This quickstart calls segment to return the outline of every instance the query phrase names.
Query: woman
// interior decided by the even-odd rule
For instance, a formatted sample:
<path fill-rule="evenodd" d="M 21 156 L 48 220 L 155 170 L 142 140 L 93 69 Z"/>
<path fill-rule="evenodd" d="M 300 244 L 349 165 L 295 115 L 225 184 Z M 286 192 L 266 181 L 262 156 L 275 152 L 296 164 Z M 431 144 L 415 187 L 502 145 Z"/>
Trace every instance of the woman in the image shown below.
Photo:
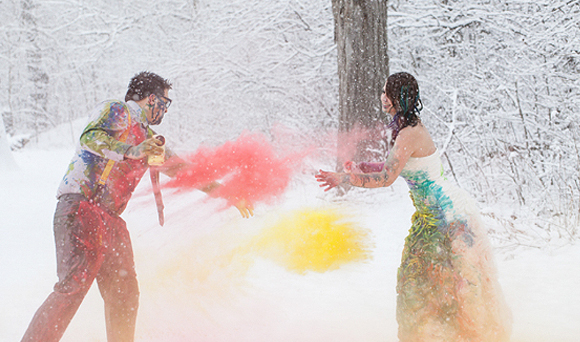
<path fill-rule="evenodd" d="M 400 174 L 406 180 L 416 211 L 412 218 L 412 226 L 406 239 L 397 280 L 397 318 L 399 325 L 399 340 L 404 341 L 487 341 L 491 342 L 508 341 L 510 332 L 511 318 L 496 278 L 491 250 L 474 201 L 462 190 L 454 186 L 444 178 L 441 160 L 432 138 L 418 116 L 422 108 L 417 81 L 409 73 L 397 73 L 388 77 L 381 96 L 382 110 L 394 117 L 391 125 L 394 144 L 384 163 L 345 163 L 346 173 L 339 173 L 320 171 L 316 178 L 327 191 L 341 184 L 370 188 L 390 186 Z"/>

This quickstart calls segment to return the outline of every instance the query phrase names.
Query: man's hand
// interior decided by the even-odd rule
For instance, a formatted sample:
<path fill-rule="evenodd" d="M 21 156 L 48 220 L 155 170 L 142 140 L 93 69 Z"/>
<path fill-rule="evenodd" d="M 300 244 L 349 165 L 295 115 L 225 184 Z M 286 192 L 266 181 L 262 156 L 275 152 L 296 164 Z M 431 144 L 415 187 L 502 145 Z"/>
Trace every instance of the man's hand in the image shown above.
<path fill-rule="evenodd" d="M 238 200 L 237 197 L 227 197 L 228 202 L 230 203 L 234 202 L 234 206 L 238 209 L 240 213 L 244 218 L 248 218 L 253 216 L 253 212 L 254 208 L 252 203 L 250 201 L 243 198 Z M 205 186 L 200 188 L 200 190 L 205 191 L 208 195 L 212 196 L 212 192 L 221 186 L 221 184 L 215 181 Z"/>
<path fill-rule="evenodd" d="M 236 203 L 234 205 L 239 211 L 244 218 L 248 218 L 252 216 L 253 216 L 253 210 L 254 210 L 253 206 L 251 202 L 245 199 L 241 199 Z"/>
<path fill-rule="evenodd" d="M 160 143 L 156 138 L 152 137 L 145 140 L 141 143 L 139 145 L 130 147 L 125 153 L 125 157 L 129 159 L 136 159 L 136 160 L 144 158 L 151 155 L 160 155 L 164 153 L 164 148 L 158 144 Z"/>

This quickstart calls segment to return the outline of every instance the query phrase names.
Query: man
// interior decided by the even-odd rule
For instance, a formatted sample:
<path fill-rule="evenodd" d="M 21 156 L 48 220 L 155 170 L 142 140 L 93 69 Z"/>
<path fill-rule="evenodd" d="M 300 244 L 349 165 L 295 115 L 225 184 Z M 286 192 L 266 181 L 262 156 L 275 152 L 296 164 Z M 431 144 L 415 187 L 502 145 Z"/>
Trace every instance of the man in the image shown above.
<path fill-rule="evenodd" d="M 108 342 L 133 341 L 134 335 L 139 293 L 134 264 L 131 242 L 125 221 L 119 216 L 125 208 L 136 186 L 148 168 L 147 157 L 165 154 L 165 164 L 156 168 L 171 177 L 188 165 L 169 150 L 165 151 L 149 126 L 160 124 L 171 103 L 167 93 L 173 85 L 154 73 L 142 72 L 132 78 L 124 101 L 107 101 L 99 105 L 91 115 L 91 120 L 82 133 L 76 152 L 58 189 L 58 202 L 54 218 L 58 281 L 53 291 L 37 311 L 24 336 L 22 341 L 48 342 L 59 341 L 95 278 L 104 301 L 107 336 Z M 252 205 L 242 200 L 236 206 L 244 217 L 253 216 Z M 201 190 L 209 192 L 220 184 L 212 183 Z"/>

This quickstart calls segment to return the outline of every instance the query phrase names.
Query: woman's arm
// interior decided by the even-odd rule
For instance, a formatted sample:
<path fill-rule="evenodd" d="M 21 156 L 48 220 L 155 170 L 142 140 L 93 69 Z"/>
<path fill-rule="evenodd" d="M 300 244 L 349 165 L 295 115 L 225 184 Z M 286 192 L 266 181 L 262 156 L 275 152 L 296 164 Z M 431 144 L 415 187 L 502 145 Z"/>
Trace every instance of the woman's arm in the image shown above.
<path fill-rule="evenodd" d="M 348 173 L 365 173 L 378 172 L 382 171 L 385 163 L 383 162 L 378 163 L 368 162 L 364 162 L 356 163 L 352 161 L 346 161 L 343 166 L 344 170 Z"/>
<path fill-rule="evenodd" d="M 411 155 L 414 151 L 412 129 L 404 129 L 399 134 L 392 149 L 387 158 L 381 171 L 368 173 L 338 173 L 322 171 L 316 176 L 317 180 L 322 183 L 319 187 L 326 187 L 325 192 L 341 184 L 348 184 L 359 187 L 369 188 L 386 187 L 391 185 L 399 175 Z"/>
<path fill-rule="evenodd" d="M 351 174 L 348 183 L 354 186 L 367 188 L 388 187 L 394 182 L 399 175 L 411 154 L 412 152 L 410 146 L 405 145 L 406 139 L 399 139 L 403 137 L 398 137 L 392 150 L 388 156 L 381 171 L 380 172 L 362 173 Z"/>
<path fill-rule="evenodd" d="M 376 163 L 368 162 L 362 162 L 358 164 L 359 169 L 364 173 L 380 172 L 384 169 L 385 162 Z"/>

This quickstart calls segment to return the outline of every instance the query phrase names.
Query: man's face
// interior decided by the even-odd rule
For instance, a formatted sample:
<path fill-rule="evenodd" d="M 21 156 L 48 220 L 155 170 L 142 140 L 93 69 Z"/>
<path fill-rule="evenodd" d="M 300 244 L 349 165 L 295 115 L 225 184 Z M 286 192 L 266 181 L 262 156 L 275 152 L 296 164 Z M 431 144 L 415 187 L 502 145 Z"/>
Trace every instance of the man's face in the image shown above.
<path fill-rule="evenodd" d="M 164 89 L 164 95 L 162 96 L 154 94 L 149 95 L 148 107 L 151 109 L 147 113 L 147 120 L 149 125 L 157 125 L 161 123 L 165 113 L 167 112 L 168 108 L 172 101 L 168 97 L 168 89 Z"/>

